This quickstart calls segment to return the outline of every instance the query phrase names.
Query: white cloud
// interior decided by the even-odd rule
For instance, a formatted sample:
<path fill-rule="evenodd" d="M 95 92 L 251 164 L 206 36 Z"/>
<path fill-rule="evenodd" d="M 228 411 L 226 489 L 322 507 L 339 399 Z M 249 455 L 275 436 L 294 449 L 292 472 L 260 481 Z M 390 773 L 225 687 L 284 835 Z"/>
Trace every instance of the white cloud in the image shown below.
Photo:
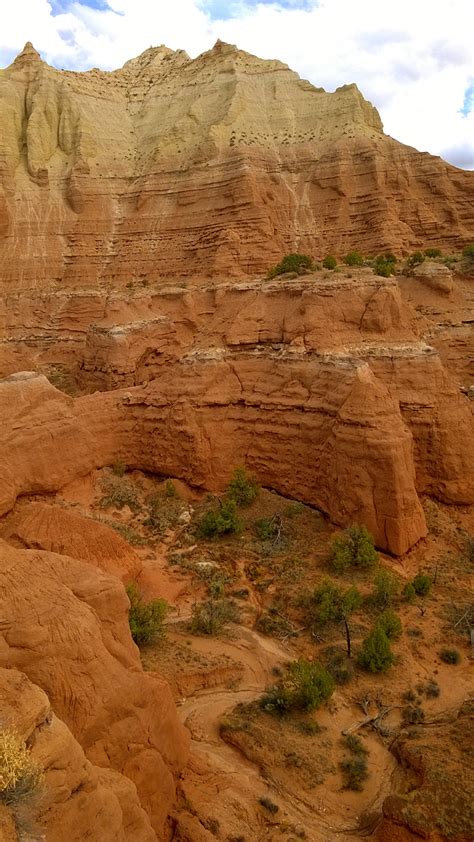
<path fill-rule="evenodd" d="M 61 0 L 62 14 L 54 14 L 49 0 L 18 0 L 0 5 L 0 51 L 19 50 L 30 39 L 48 61 L 58 66 L 81 68 L 94 66 L 115 68 L 153 44 L 186 49 L 192 57 L 209 48 L 219 37 L 264 58 L 279 58 L 309 80 L 330 90 L 342 84 L 355 81 L 366 97 L 379 108 L 387 132 L 406 143 L 445 157 L 462 166 L 474 166 L 474 132 L 474 114 L 461 114 L 465 93 L 474 75 L 472 43 L 472 0 L 394 0 L 376 3 L 372 0 L 338 0 L 267 2 L 244 2 L 224 3 L 214 0 L 108 0 L 108 9 L 95 9 L 78 1 Z M 224 8 L 228 10 L 223 21 L 215 18 Z"/>

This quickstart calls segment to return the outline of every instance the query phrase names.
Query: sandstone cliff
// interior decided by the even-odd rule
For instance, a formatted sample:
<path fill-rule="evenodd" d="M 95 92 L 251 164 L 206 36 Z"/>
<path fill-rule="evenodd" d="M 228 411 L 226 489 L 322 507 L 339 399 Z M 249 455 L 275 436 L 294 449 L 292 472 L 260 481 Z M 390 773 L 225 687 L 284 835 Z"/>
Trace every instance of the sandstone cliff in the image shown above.
<path fill-rule="evenodd" d="M 354 85 L 346 85 L 331 94 L 304 81 L 280 61 L 263 61 L 220 41 L 211 50 L 192 61 L 185 53 L 161 47 L 148 50 L 118 71 L 65 72 L 47 66 L 29 43 L 11 66 L 0 72 L 0 117 L 3 135 L 0 150 L 0 282 L 12 287 L 125 285 L 129 281 L 202 274 L 243 276 L 263 272 L 286 252 L 297 250 L 319 255 L 332 251 L 342 253 L 355 246 L 365 253 L 390 248 L 398 253 L 431 243 L 449 248 L 472 239 L 474 222 L 473 176 L 427 154 L 420 153 L 384 135 L 380 117 Z"/>

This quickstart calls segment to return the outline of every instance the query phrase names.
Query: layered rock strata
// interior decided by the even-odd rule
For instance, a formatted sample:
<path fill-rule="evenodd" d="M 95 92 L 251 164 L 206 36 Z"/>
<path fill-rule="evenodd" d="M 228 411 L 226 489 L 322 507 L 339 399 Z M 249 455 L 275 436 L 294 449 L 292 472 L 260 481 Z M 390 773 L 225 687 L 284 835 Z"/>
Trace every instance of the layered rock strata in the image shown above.
<path fill-rule="evenodd" d="M 430 243 L 452 249 L 474 238 L 473 173 L 458 170 L 440 159 L 407 147 L 384 135 L 380 116 L 354 85 L 344 85 L 331 94 L 304 81 L 280 61 L 263 61 L 220 41 L 214 48 L 192 61 L 183 51 L 153 48 L 115 72 L 93 70 L 83 73 L 57 70 L 45 64 L 30 44 L 0 76 L 0 117 L 2 128 L 0 159 L 0 282 L 14 289 L 35 287 L 122 286 L 131 281 L 151 281 L 163 277 L 207 275 L 240 277 L 262 272 L 288 251 L 344 253 L 355 246 L 366 254 L 386 249 L 405 252 Z"/>
<path fill-rule="evenodd" d="M 81 766 L 84 789 L 92 791 L 101 783 L 105 790 L 103 823 L 107 822 L 107 811 L 116 812 L 111 821 L 112 829 L 127 840 L 164 838 L 166 820 L 174 801 L 175 780 L 187 759 L 188 734 L 178 721 L 175 707 L 167 684 L 155 674 L 142 672 L 138 651 L 131 639 L 127 619 L 128 599 L 118 579 L 70 557 L 41 551 L 18 550 L 0 541 L 1 646 L 0 666 L 20 671 L 47 693 L 55 715 L 64 721 L 56 726 L 58 740 L 69 742 L 71 755 L 69 762 L 76 765 L 77 785 L 81 792 Z M 44 711 L 49 712 L 49 702 L 39 690 Z M 97 838 L 97 829 L 91 820 L 90 832 Z M 73 783 L 73 775 L 67 774 L 67 787 Z M 82 749 L 90 762 L 85 764 Z M 91 763 L 101 771 L 91 770 Z"/>

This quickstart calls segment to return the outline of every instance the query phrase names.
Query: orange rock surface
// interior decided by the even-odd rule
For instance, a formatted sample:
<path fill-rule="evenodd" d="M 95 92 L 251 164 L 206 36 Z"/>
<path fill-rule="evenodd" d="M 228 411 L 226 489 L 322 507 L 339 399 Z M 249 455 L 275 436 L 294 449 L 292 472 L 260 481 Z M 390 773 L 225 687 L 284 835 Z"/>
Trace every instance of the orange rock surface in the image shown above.
<path fill-rule="evenodd" d="M 207 275 L 245 276 L 261 272 L 290 250 L 321 255 L 328 252 L 344 253 L 354 246 L 365 253 L 390 249 L 404 253 L 420 245 L 459 246 L 472 238 L 474 217 L 473 174 L 454 168 L 438 158 L 414 150 L 384 135 L 380 116 L 354 85 L 344 85 L 333 94 L 309 84 L 279 61 L 264 61 L 219 41 L 212 49 L 192 61 L 182 50 L 151 49 L 113 73 L 94 70 L 78 73 L 48 67 L 29 43 L 13 63 L 0 72 L 0 117 L 2 128 L 0 167 L 0 282 L 13 288 L 118 285 L 164 277 Z"/>
<path fill-rule="evenodd" d="M 142 672 L 138 651 L 131 639 L 127 619 L 128 601 L 123 587 L 117 579 L 70 557 L 34 550 L 16 550 L 1 541 L 1 633 L 0 666 L 18 669 L 48 694 L 54 713 L 66 723 L 57 727 L 65 733 L 68 727 L 82 748 L 75 748 L 79 763 L 83 748 L 88 761 L 106 771 L 94 774 L 114 793 L 114 809 L 117 813 L 117 799 L 124 809 L 129 802 L 132 813 L 123 821 L 149 828 L 136 838 L 153 839 L 151 828 L 162 839 L 167 817 L 174 800 L 175 780 L 187 759 L 188 735 L 178 721 L 174 704 L 167 684 L 155 674 Z M 130 780 L 135 784 L 141 808 L 135 799 Z M 41 693 L 45 710 L 49 708 L 45 695 Z M 68 774 L 68 787 L 75 788 Z M 120 816 L 115 822 L 116 828 L 121 826 Z M 126 839 L 135 838 L 128 829 Z M 143 810 L 149 817 L 150 824 L 144 819 Z M 126 779 L 116 779 L 117 771 Z"/>
<path fill-rule="evenodd" d="M 138 842 L 153 842 L 156 838 L 147 815 L 140 805 L 135 787 L 131 780 L 115 771 L 94 766 L 87 758 L 71 731 L 52 709 L 47 695 L 24 674 L 14 669 L 0 668 L 0 701 L 2 713 L 2 725 L 14 729 L 31 749 L 32 757 L 45 771 L 37 811 L 23 806 L 23 826 L 38 824 L 49 842 L 62 842 L 66 838 L 72 842 L 82 842 L 87 838 L 110 842 L 134 839 Z M 15 806 L 10 811 L 5 810 L 6 815 L 0 817 L 0 839 L 5 842 L 15 842 L 19 838 L 14 827 Z M 10 836 L 8 832 L 8 812 L 10 812 Z"/>

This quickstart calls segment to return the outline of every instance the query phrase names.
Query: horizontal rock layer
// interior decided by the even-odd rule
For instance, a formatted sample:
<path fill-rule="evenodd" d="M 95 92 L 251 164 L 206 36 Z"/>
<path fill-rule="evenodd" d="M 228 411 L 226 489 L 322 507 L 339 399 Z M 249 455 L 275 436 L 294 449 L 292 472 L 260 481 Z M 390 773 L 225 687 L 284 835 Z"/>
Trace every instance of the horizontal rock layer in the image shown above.
<path fill-rule="evenodd" d="M 122 286 L 131 281 L 150 281 L 164 277 L 207 275 L 240 277 L 263 272 L 283 254 L 297 250 L 320 256 L 332 250 L 340 254 L 356 247 L 365 253 L 389 249 L 401 253 L 431 243 L 453 249 L 474 238 L 473 173 L 461 171 L 436 158 L 403 145 L 384 135 L 379 115 L 353 85 L 346 85 L 331 94 L 304 81 L 279 61 L 262 61 L 229 45 L 219 44 L 193 61 L 181 51 L 153 48 L 113 73 L 94 70 L 83 73 L 55 70 L 44 63 L 30 45 L 0 76 L 0 117 L 2 128 L 0 155 L 0 283 L 12 287 Z"/>

